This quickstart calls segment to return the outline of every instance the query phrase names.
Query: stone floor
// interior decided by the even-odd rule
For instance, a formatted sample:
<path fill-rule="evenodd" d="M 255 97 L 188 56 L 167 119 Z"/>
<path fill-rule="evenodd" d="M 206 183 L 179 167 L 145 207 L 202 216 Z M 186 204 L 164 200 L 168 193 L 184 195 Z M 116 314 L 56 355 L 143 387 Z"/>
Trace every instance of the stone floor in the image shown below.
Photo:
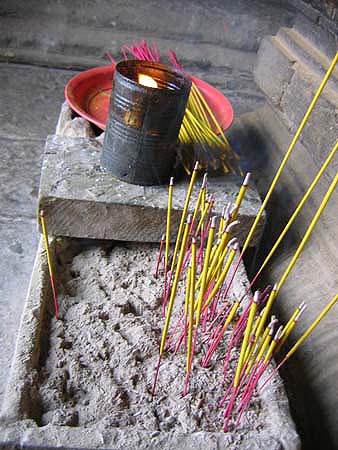
<path fill-rule="evenodd" d="M 66 0 L 51 2 L 4 0 L 0 6 L 0 99 L 0 178 L 1 182 L 0 203 L 1 244 L 0 251 L 0 403 L 5 388 L 19 324 L 39 237 L 36 228 L 36 202 L 42 153 L 46 136 L 54 131 L 63 97 L 64 84 L 75 74 L 72 70 L 106 63 L 103 54 L 108 48 L 115 53 L 121 44 L 135 37 L 155 39 L 163 49 L 169 46 L 182 53 L 182 61 L 190 72 L 208 81 L 223 91 L 233 103 L 236 118 L 264 106 L 264 96 L 254 83 L 253 72 L 257 49 L 263 36 L 276 33 L 279 27 L 292 24 L 297 11 L 291 5 L 295 3 L 257 0 L 232 2 L 192 0 L 185 2 L 174 1 L 169 9 L 165 1 L 144 2 L 141 6 L 135 6 L 132 1 L 115 1 L 113 10 L 109 1 L 73 1 L 71 6 Z M 304 426 L 303 437 L 311 436 L 311 431 Z M 308 443 L 304 448 L 319 448 Z"/>

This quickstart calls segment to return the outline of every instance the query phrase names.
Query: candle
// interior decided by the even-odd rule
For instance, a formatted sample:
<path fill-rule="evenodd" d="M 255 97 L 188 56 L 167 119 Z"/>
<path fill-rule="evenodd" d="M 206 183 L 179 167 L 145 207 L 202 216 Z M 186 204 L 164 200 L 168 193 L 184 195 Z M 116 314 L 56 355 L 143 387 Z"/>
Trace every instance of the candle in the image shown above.
<path fill-rule="evenodd" d="M 158 83 L 150 76 L 143 74 L 139 74 L 138 77 L 138 81 L 141 85 L 154 88 L 158 88 Z"/>

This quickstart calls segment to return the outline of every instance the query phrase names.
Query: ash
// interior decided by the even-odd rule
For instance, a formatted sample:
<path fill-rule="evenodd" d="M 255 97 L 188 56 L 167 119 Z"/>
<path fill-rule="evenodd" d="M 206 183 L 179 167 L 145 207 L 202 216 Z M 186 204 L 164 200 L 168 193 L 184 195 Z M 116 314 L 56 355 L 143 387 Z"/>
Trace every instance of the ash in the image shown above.
<path fill-rule="evenodd" d="M 199 363 L 206 351 L 205 334 L 199 336 L 189 387 L 188 395 L 182 396 L 185 379 L 185 353 L 182 345 L 178 354 L 166 353 L 162 360 L 155 397 L 151 393 L 159 352 L 159 347 L 164 319 L 162 315 L 163 277 L 153 278 L 159 247 L 146 244 L 107 244 L 87 245 L 61 253 L 58 280 L 59 299 L 61 321 L 51 320 L 49 351 L 40 374 L 39 394 L 43 409 L 41 425 L 51 423 L 55 425 L 105 428 L 110 427 L 136 427 L 152 431 L 176 431 L 189 433 L 199 431 L 223 431 L 223 409 L 216 408 L 227 388 L 227 383 L 223 384 L 222 367 L 227 348 L 227 334 L 208 368 L 202 368 Z M 242 420 L 238 431 L 262 428 L 259 399 L 255 396 L 247 413 Z M 184 296 L 184 283 L 181 282 L 174 308 L 170 328 L 174 326 L 181 313 Z M 238 355 L 234 351 L 228 375 L 232 375 Z"/>

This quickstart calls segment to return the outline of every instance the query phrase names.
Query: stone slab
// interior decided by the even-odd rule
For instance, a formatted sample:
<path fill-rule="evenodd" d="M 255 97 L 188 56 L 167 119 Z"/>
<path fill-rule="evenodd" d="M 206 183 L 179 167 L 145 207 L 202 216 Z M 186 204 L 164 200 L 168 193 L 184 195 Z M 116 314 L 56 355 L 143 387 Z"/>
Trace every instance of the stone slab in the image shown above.
<path fill-rule="evenodd" d="M 260 398 L 262 411 L 264 411 L 265 425 L 259 429 L 254 429 L 238 435 L 232 433 L 202 432 L 190 433 L 154 432 L 141 429 L 136 426 L 121 428 L 72 427 L 51 425 L 38 426 L 35 419 L 38 415 L 35 385 L 43 358 L 40 353 L 49 339 L 48 317 L 50 317 L 51 297 L 47 262 L 42 239 L 37 254 L 18 338 L 6 395 L 1 413 L 0 430 L 2 448 L 45 448 L 78 449 L 82 448 L 139 449 L 146 449 L 207 450 L 230 449 L 243 450 L 247 449 L 256 450 L 300 450 L 300 442 L 289 412 L 288 403 L 280 377 L 267 386 Z M 248 282 L 243 264 L 241 266 L 234 282 L 234 289 L 243 292 Z M 51 250 L 54 263 L 62 251 L 75 240 L 59 240 L 57 247 L 51 241 Z M 133 249 L 128 257 L 133 258 Z"/>
<path fill-rule="evenodd" d="M 41 177 L 39 197 L 39 208 L 45 211 L 49 233 L 58 236 L 65 236 L 145 242 L 158 242 L 165 230 L 168 186 L 155 186 L 147 187 L 125 183 L 113 178 L 110 173 L 101 168 L 100 161 L 101 144 L 97 139 L 64 137 L 54 135 L 47 139 Z M 216 202 L 214 211 L 216 215 L 221 215 L 224 205 L 235 200 L 242 181 L 242 177 L 223 176 L 209 179 L 208 192 L 215 194 Z M 255 188 L 251 185 L 248 189 L 239 214 L 238 238 L 243 241 L 257 213 L 261 203 Z M 172 239 L 177 232 L 189 180 L 176 182 L 174 190 L 172 218 Z M 264 217 L 252 241 L 253 246 L 257 245 L 264 225 Z M 193 192 L 191 203 L 193 208 L 197 198 L 198 187 Z"/>

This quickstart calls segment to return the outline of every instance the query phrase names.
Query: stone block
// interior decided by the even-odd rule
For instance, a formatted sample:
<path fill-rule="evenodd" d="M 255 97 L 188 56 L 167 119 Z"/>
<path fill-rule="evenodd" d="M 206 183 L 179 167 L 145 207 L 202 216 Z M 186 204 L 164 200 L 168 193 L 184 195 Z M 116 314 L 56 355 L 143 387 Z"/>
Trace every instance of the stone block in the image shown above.
<path fill-rule="evenodd" d="M 165 230 L 168 186 L 152 186 L 148 187 L 133 185 L 117 180 L 100 166 L 101 143 L 97 139 L 64 137 L 54 135 L 47 139 L 42 167 L 39 197 L 39 209 L 45 211 L 48 230 L 51 235 L 101 239 L 147 242 L 158 242 Z M 242 177 L 223 176 L 209 179 L 208 193 L 214 193 L 216 200 L 214 211 L 215 215 L 221 215 L 223 207 L 229 202 L 234 202 L 242 181 Z M 250 185 L 242 204 L 238 218 L 241 222 L 234 233 L 242 242 L 246 236 L 261 204 L 259 196 L 254 186 Z M 172 222 L 172 239 L 176 234 L 184 203 L 188 180 L 175 182 L 173 201 Z M 264 225 L 264 215 L 250 245 L 255 246 L 259 241 Z M 196 202 L 198 191 L 197 186 L 192 194 L 191 207 L 193 208 Z M 200 186 L 200 181 L 195 184 Z"/>

